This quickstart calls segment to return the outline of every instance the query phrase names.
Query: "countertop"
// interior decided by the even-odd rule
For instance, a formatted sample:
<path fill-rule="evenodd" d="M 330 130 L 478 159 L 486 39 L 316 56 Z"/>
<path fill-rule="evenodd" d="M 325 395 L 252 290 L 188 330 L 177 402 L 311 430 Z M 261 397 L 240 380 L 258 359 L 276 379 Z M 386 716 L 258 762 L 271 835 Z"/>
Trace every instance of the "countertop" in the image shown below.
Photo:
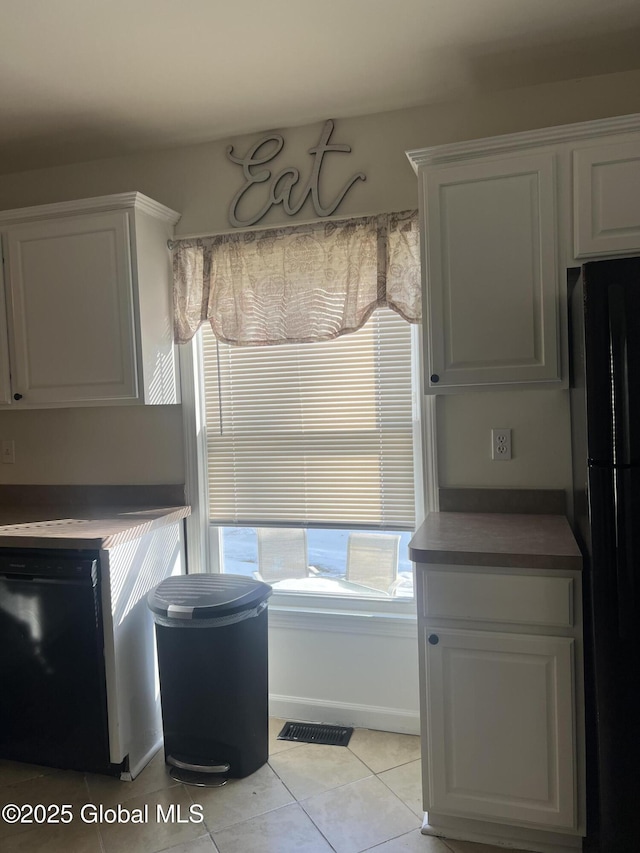
<path fill-rule="evenodd" d="M 417 563 L 431 563 L 459 565 L 500 566 L 504 567 L 578 570 L 582 569 L 582 556 L 566 518 L 562 515 L 440 512 L 430 514 L 409 542 L 409 553 L 411 560 Z"/>
<path fill-rule="evenodd" d="M 127 507 L 53 505 L 14 506 L 0 505 L 0 548 L 34 548 L 107 549 L 142 536 L 161 527 L 176 523 L 190 514 L 190 506 L 150 507 L 137 506 Z"/>

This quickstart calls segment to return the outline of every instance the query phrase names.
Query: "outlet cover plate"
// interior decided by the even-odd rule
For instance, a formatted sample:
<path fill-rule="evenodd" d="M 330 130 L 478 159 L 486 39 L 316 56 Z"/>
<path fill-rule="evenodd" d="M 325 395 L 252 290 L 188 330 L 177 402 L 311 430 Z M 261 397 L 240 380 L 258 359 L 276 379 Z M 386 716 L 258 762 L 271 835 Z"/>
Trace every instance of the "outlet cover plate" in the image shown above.
<path fill-rule="evenodd" d="M 492 460 L 497 461 L 508 461 L 512 459 L 511 442 L 511 428 L 494 428 L 491 430 L 492 448 Z"/>

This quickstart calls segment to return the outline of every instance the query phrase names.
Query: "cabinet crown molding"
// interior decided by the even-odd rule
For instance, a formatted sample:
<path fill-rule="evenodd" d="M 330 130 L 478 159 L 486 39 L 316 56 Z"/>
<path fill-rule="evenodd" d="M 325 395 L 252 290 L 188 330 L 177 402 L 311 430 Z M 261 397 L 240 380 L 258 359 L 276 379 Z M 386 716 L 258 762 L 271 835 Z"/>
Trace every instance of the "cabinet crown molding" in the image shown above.
<path fill-rule="evenodd" d="M 590 138 L 596 139 L 601 136 L 636 132 L 640 131 L 640 114 L 628 115 L 531 130 L 496 136 L 443 144 L 407 151 L 406 154 L 416 174 L 421 166 L 432 164 L 452 162 L 469 157 L 505 154 L 534 146 L 539 146 L 572 142 Z"/>
<path fill-rule="evenodd" d="M 0 211 L 0 224 L 15 223 L 92 212 L 101 212 L 111 210 L 133 208 L 175 225 L 182 215 L 139 192 L 130 192 L 41 205 Z"/>

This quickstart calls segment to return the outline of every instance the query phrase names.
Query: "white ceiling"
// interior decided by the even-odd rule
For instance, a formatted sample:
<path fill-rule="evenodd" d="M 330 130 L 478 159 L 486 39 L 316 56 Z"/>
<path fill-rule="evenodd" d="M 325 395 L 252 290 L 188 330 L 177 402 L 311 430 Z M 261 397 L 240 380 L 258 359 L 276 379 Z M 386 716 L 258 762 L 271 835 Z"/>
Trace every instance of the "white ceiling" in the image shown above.
<path fill-rule="evenodd" d="M 148 148 L 190 143 L 335 118 L 379 112 L 438 101 L 468 97 L 478 92 L 640 68 L 640 2 L 633 0 L 232 0 L 2 0 L 0 7 L 0 173 Z"/>

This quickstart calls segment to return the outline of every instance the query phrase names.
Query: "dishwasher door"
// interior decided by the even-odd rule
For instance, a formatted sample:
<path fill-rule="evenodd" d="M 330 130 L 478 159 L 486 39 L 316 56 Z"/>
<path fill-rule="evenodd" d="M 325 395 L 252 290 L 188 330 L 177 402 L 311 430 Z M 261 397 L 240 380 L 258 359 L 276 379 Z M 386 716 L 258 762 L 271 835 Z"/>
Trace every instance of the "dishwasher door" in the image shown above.
<path fill-rule="evenodd" d="M 0 744 L 0 757 L 42 765 L 86 771 L 110 772 L 102 621 L 100 606 L 98 567 L 97 559 L 60 554 L 46 555 L 38 552 L 5 554 L 0 555 Z"/>

